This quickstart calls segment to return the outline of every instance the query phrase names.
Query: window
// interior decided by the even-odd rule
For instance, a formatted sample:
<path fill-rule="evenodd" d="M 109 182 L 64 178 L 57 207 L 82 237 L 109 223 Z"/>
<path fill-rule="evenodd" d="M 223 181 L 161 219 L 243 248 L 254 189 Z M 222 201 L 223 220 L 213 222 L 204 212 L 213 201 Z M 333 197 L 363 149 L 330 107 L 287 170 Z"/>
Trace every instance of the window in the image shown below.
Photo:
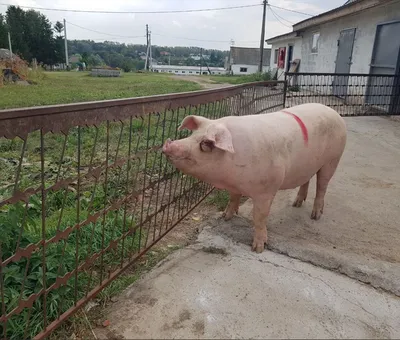
<path fill-rule="evenodd" d="M 171 69 L 169 72 L 170 73 L 172 73 Z"/>
<path fill-rule="evenodd" d="M 177 69 L 175 72 L 176 73 L 178 73 Z"/>
<path fill-rule="evenodd" d="M 185 73 L 185 71 L 182 71 L 182 73 Z"/>
<path fill-rule="evenodd" d="M 189 71 L 189 74 L 192 74 L 192 71 Z"/>
<path fill-rule="evenodd" d="M 320 34 L 319 32 L 314 32 L 312 36 L 312 42 L 311 53 L 318 53 L 319 42 Z"/>
<path fill-rule="evenodd" d="M 201 72 L 197 71 L 196 74 L 199 74 Z"/>
<path fill-rule="evenodd" d="M 274 64 L 277 64 L 278 62 L 278 54 L 279 50 L 277 49 L 275 49 L 274 52 Z"/>
<path fill-rule="evenodd" d="M 243 67 L 241 67 L 240 70 L 240 72 L 247 72 L 247 68 Z"/>

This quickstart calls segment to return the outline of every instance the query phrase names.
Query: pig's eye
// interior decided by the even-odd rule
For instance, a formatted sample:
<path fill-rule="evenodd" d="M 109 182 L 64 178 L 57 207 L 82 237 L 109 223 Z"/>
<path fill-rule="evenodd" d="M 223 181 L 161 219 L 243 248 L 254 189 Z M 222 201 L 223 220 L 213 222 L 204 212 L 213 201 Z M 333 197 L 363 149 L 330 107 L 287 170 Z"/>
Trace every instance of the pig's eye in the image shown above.
<path fill-rule="evenodd" d="M 200 150 L 204 152 L 210 152 L 212 151 L 214 147 L 214 143 L 212 141 L 204 140 L 200 143 Z"/>

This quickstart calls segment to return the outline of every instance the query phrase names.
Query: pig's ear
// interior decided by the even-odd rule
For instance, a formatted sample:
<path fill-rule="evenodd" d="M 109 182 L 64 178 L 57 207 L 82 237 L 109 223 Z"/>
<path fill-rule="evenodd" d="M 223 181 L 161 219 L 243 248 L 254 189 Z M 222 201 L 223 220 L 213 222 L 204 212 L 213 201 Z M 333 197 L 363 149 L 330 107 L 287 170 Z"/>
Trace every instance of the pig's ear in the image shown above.
<path fill-rule="evenodd" d="M 232 153 L 234 153 L 234 149 L 233 145 L 232 136 L 230 132 L 226 126 L 219 124 L 217 125 L 211 125 L 207 131 L 207 137 L 206 135 L 207 140 L 212 141 L 215 147 L 216 147 L 222 150 Z"/>
<path fill-rule="evenodd" d="M 178 128 L 178 130 L 182 130 L 186 128 L 187 129 L 193 131 L 193 130 L 197 130 L 203 122 L 207 121 L 207 119 L 200 116 L 190 115 L 186 117 L 185 117 Z"/>

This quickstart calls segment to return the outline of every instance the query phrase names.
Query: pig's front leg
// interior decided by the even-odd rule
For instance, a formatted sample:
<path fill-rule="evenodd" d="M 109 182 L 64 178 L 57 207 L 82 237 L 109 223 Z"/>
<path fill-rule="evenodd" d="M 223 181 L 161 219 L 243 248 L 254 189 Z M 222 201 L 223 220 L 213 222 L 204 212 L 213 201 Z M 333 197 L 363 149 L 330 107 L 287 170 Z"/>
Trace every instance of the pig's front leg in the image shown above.
<path fill-rule="evenodd" d="M 257 253 L 263 252 L 264 246 L 267 242 L 267 219 L 270 211 L 271 205 L 275 196 L 275 192 L 274 194 L 260 196 L 260 197 L 253 198 L 253 215 L 254 231 L 252 249 L 254 251 Z"/>
<path fill-rule="evenodd" d="M 230 193 L 230 200 L 222 216 L 223 216 L 226 221 L 230 220 L 236 212 L 237 215 L 238 213 L 240 201 L 242 195 L 240 194 L 238 194 Z"/>

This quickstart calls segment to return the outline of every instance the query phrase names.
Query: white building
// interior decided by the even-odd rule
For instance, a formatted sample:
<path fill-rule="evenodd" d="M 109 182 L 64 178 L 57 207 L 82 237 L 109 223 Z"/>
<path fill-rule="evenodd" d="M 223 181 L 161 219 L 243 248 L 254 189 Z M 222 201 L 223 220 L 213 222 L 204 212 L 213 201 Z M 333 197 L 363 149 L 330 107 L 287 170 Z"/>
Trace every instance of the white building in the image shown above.
<path fill-rule="evenodd" d="M 292 32 L 265 40 L 272 46 L 271 65 L 274 74 L 277 69 L 279 81 L 284 78 L 284 73 L 289 70 L 291 61 L 297 59 L 301 60 L 297 72 L 310 73 L 330 73 L 399 74 L 400 64 L 400 0 L 349 0 L 342 6 L 295 24 Z"/>
<path fill-rule="evenodd" d="M 211 75 L 222 75 L 226 74 L 226 70 L 220 67 L 194 66 L 189 66 L 169 65 L 151 65 L 151 70 L 154 72 L 174 74 L 181 75 L 201 75 L 199 74 L 208 75 L 211 73 Z"/>
<path fill-rule="evenodd" d="M 260 61 L 260 48 L 253 48 L 239 47 L 231 46 L 230 50 L 230 54 L 227 63 L 227 68 L 230 73 L 236 75 L 240 75 L 253 74 L 258 72 Z M 263 56 L 263 72 L 267 72 L 270 71 L 270 63 L 271 49 L 267 48 L 268 49 L 264 49 Z"/>

